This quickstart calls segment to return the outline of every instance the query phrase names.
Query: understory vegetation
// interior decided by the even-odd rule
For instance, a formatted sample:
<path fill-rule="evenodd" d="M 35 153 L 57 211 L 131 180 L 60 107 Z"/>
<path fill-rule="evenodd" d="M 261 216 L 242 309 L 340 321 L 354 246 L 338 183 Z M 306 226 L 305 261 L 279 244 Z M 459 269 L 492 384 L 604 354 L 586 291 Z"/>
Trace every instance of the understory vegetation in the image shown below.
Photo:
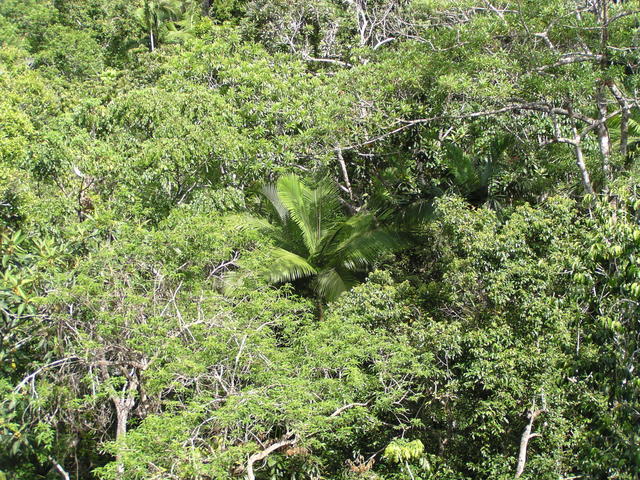
<path fill-rule="evenodd" d="M 0 0 L 0 480 L 291 480 L 637 479 L 640 475 L 640 103 L 640 2 L 629 0 Z"/>

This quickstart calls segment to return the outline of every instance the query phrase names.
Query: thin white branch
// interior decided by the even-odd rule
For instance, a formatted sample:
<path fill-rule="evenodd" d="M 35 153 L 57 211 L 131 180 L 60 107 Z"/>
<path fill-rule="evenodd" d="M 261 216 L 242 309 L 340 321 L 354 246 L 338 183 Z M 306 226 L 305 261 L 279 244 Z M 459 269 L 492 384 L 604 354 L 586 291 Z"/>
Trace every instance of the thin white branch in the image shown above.
<path fill-rule="evenodd" d="M 17 384 L 13 391 L 15 393 L 19 393 L 22 388 L 27 384 L 34 380 L 36 376 L 45 370 L 52 368 L 64 366 L 64 365 L 78 361 L 80 359 L 77 357 L 69 357 L 57 360 L 41 367 L 25 377 L 22 381 Z"/>
<path fill-rule="evenodd" d="M 265 449 L 250 456 L 248 460 L 246 469 L 247 471 L 247 476 L 248 480 L 255 480 L 254 468 L 253 467 L 255 463 L 264 459 L 270 454 L 282 447 L 295 444 L 297 439 L 293 438 L 293 432 L 288 432 L 283 438 L 283 439 L 271 445 Z"/>
<path fill-rule="evenodd" d="M 363 406 L 363 407 L 368 405 L 368 403 L 361 403 L 355 402 L 357 403 L 353 403 L 345 405 L 339 408 L 330 415 L 330 418 L 336 417 L 348 409 L 359 406 Z"/>
<path fill-rule="evenodd" d="M 543 410 L 535 410 L 531 409 L 528 414 L 529 421 L 522 435 L 521 439 L 515 478 L 519 478 L 523 474 L 526 463 L 528 443 L 531 439 L 541 435 L 539 434 L 532 434 L 531 432 L 534 422 L 539 415 L 545 411 Z"/>
<path fill-rule="evenodd" d="M 56 469 L 64 479 L 65 480 L 70 480 L 70 477 L 68 473 L 64 469 L 53 457 L 49 456 L 49 459 Z"/>

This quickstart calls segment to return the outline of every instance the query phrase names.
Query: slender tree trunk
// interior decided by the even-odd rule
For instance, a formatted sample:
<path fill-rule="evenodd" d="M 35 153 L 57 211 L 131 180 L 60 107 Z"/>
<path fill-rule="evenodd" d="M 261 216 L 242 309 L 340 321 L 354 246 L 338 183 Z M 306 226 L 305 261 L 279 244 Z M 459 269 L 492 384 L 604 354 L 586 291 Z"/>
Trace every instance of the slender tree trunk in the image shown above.
<path fill-rule="evenodd" d="M 612 80 L 608 84 L 609 89 L 620 106 L 621 108 L 620 135 L 620 143 L 619 152 L 626 161 L 628 151 L 629 120 L 631 115 L 631 106 L 625 97 L 624 94 Z"/>
<path fill-rule="evenodd" d="M 600 122 L 597 128 L 597 133 L 601 156 L 602 156 L 602 166 L 605 179 L 605 184 L 603 190 L 606 191 L 608 183 L 612 180 L 612 176 L 610 160 L 611 153 L 610 140 L 610 134 L 605 122 L 607 115 L 607 105 L 604 85 L 600 85 L 598 88 L 597 99 L 599 115 L 598 121 Z"/>
<path fill-rule="evenodd" d="M 353 200 L 353 193 L 352 188 L 347 169 L 346 164 L 343 157 L 342 150 L 338 146 L 336 149 L 337 158 L 341 171 L 343 178 L 350 200 Z"/>
<path fill-rule="evenodd" d="M 605 120 L 607 117 L 607 104 L 606 91 L 607 81 L 606 77 L 609 64 L 608 45 L 609 41 L 608 20 L 608 4 L 609 0 L 599 0 L 597 8 L 598 12 L 598 20 L 600 24 L 600 67 L 601 77 L 599 80 L 596 93 L 596 98 L 599 124 L 597 129 L 597 133 L 602 159 L 602 164 L 605 180 L 604 191 L 608 191 L 608 184 L 612 179 L 610 160 L 610 135 Z"/>
<path fill-rule="evenodd" d="M 113 399 L 116 409 L 117 422 L 116 431 L 116 441 L 121 441 L 126 437 L 127 429 L 127 424 L 130 408 L 126 404 L 126 400 L 118 399 Z"/>
<path fill-rule="evenodd" d="M 574 123 L 573 128 L 574 138 L 573 143 L 576 159 L 576 163 L 580 171 L 581 175 L 581 179 L 583 186 L 585 190 L 588 194 L 594 194 L 594 192 L 589 174 L 584 160 L 584 156 L 581 144 L 581 139 L 576 127 Z"/>
<path fill-rule="evenodd" d="M 155 44 L 154 39 L 153 29 L 150 29 L 150 51 L 153 52 L 154 52 L 155 48 Z"/>
<path fill-rule="evenodd" d="M 534 406 L 528 413 L 529 421 L 523 433 L 521 438 L 515 478 L 519 478 L 524 471 L 526 465 L 528 444 L 531 439 L 541 435 L 538 433 L 531 433 L 532 431 L 533 424 L 536 419 L 544 410 L 533 410 Z"/>
<path fill-rule="evenodd" d="M 139 382 L 135 375 L 128 376 L 128 381 L 127 390 L 122 397 L 116 396 L 112 396 L 112 401 L 116 410 L 116 439 L 117 447 L 116 460 L 118 477 L 121 478 L 124 473 L 124 465 L 122 455 L 122 449 L 127 433 L 127 424 L 129 416 L 135 404 L 135 396 Z"/>
<path fill-rule="evenodd" d="M 141 370 L 145 370 L 146 366 L 139 367 L 132 367 L 120 364 L 118 367 L 121 373 L 127 380 L 125 385 L 121 391 L 111 391 L 110 398 L 116 411 L 116 441 L 117 445 L 116 460 L 118 479 L 122 479 L 124 472 L 124 465 L 122 455 L 122 448 L 126 437 L 127 429 L 127 422 L 130 414 L 136 402 L 136 394 L 141 382 Z M 101 348 L 97 353 L 97 365 L 104 382 L 108 382 L 111 377 L 109 370 L 110 363 L 106 358 L 105 351 Z"/>
<path fill-rule="evenodd" d="M 126 400 L 114 397 L 112 400 L 116 410 L 116 441 L 117 445 L 116 460 L 118 477 L 121 478 L 124 473 L 124 465 L 122 455 L 122 444 L 125 439 L 127 431 L 127 422 L 131 408 L 126 404 Z"/>
<path fill-rule="evenodd" d="M 318 321 L 322 321 L 323 319 L 324 311 L 324 307 L 322 299 L 318 296 L 316 299 L 317 317 Z"/>

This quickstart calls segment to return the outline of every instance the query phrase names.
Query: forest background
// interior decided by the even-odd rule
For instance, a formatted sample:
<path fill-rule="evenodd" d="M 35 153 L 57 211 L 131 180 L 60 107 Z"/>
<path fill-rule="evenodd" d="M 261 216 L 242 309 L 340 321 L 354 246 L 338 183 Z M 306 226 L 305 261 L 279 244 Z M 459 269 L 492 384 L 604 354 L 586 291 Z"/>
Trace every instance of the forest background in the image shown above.
<path fill-rule="evenodd" d="M 0 478 L 16 480 L 400 479 L 636 479 L 640 474 L 640 203 L 638 157 L 640 142 L 640 1 L 626 0 L 0 0 Z"/>

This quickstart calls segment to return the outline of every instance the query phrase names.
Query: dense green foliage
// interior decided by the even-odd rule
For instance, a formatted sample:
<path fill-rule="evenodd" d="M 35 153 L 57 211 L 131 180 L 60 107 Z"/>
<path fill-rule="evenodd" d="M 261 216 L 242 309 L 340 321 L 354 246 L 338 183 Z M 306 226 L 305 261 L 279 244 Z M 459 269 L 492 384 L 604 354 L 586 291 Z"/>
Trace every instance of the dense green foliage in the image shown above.
<path fill-rule="evenodd" d="M 637 161 L 640 142 L 640 2 L 631 0 L 0 0 L 0 480 L 378 479 L 382 480 L 537 479 L 637 479 L 640 474 L 640 172 Z"/>

